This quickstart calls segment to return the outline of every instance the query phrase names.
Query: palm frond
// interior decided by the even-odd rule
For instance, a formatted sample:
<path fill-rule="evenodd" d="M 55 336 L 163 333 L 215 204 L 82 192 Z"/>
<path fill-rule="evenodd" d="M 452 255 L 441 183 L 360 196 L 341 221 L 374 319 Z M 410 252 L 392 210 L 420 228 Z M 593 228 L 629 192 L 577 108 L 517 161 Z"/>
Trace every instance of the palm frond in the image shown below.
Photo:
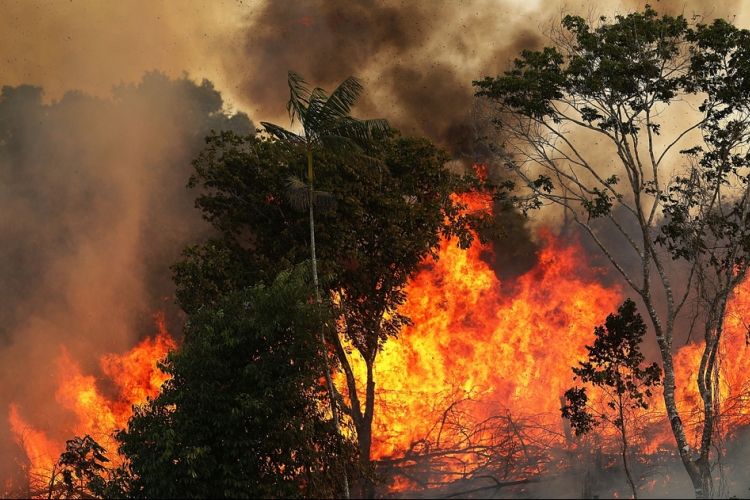
<path fill-rule="evenodd" d="M 316 87 L 311 91 L 309 103 L 313 103 L 314 102 L 319 103 L 323 106 L 328 98 L 327 94 L 324 89 L 320 87 Z"/>
<path fill-rule="evenodd" d="M 290 70 L 288 73 L 288 85 L 290 89 L 290 99 L 287 104 L 286 107 L 290 117 L 292 125 L 297 120 L 304 124 L 309 106 L 311 94 L 306 82 L 300 74 Z"/>
<path fill-rule="evenodd" d="M 357 78 L 350 76 L 335 89 L 327 99 L 322 110 L 321 110 L 325 120 L 335 120 L 348 116 L 352 108 L 355 104 L 364 88 L 361 81 Z"/>
<path fill-rule="evenodd" d="M 292 122 L 299 121 L 304 129 L 304 138 L 280 127 L 262 122 L 267 131 L 276 137 L 296 143 L 314 144 L 340 152 L 363 153 L 363 146 L 372 142 L 373 137 L 380 133 L 386 133 L 391 127 L 385 119 L 361 120 L 348 116 L 363 90 L 362 81 L 354 77 L 349 77 L 337 87 L 330 96 L 320 86 L 310 90 L 302 76 L 290 70 L 288 80 L 290 91 L 290 100 L 287 105 Z"/>
<path fill-rule="evenodd" d="M 352 153 L 359 157 L 369 158 L 366 155 L 373 152 L 373 140 L 379 135 L 388 133 L 391 129 L 389 123 L 385 119 L 367 120 L 361 120 L 350 117 L 344 117 L 329 125 L 326 129 L 325 133 L 321 134 L 318 141 L 323 147 L 343 153 Z"/>
<path fill-rule="evenodd" d="M 296 176 L 289 176 L 286 183 L 285 196 L 287 200 L 294 210 L 303 211 L 309 209 L 311 197 L 314 205 L 323 213 L 335 210 L 337 203 L 335 196 L 330 193 L 323 191 L 311 191 L 309 185 Z"/>
<path fill-rule="evenodd" d="M 345 156 L 348 155 L 362 161 L 372 168 L 376 168 L 380 171 L 389 172 L 386 164 L 380 159 L 374 156 L 369 155 L 366 150 L 361 147 L 359 142 L 349 137 L 345 137 L 336 135 L 325 135 L 320 137 L 320 141 L 321 146 L 331 151 Z"/>
<path fill-rule="evenodd" d="M 361 144 L 365 144 L 369 143 L 379 134 L 384 134 L 391 130 L 390 125 L 387 120 L 383 119 L 362 120 L 351 117 L 342 117 L 331 124 L 329 133 L 343 136 L 351 138 Z"/>
<path fill-rule="evenodd" d="M 311 197 L 310 194 L 310 186 L 296 176 L 289 176 L 286 183 L 285 196 L 287 200 L 294 210 L 303 211 L 308 209 Z"/>
<path fill-rule="evenodd" d="M 273 136 L 279 139 L 290 142 L 297 145 L 304 143 L 304 138 L 297 134 L 277 125 L 271 123 L 265 122 L 261 122 L 261 124 L 268 133 Z"/>
<path fill-rule="evenodd" d="M 354 77 L 349 77 L 337 87 L 330 96 L 319 86 L 310 90 L 302 76 L 290 70 L 288 80 L 290 91 L 290 100 L 286 107 L 293 122 L 298 119 L 304 130 L 304 135 L 299 135 L 273 124 L 261 122 L 268 133 L 292 145 L 309 147 L 313 145 L 324 148 L 334 153 L 354 156 L 380 171 L 387 170 L 385 164 L 374 156 L 373 139 L 379 135 L 387 133 L 392 129 L 386 119 L 362 120 L 351 117 L 349 113 L 363 90 L 362 81 Z M 319 192 L 311 192 L 304 182 L 300 181 L 299 185 L 292 182 L 287 187 L 288 197 L 291 204 L 299 208 L 308 208 L 310 202 L 329 205 L 329 193 Z"/>
<path fill-rule="evenodd" d="M 334 153 L 340 154 L 359 153 L 363 151 L 363 150 L 355 140 L 349 137 L 339 135 L 327 134 L 319 135 L 318 142 L 320 146 Z"/>
<path fill-rule="evenodd" d="M 363 121 L 365 127 L 367 127 L 371 135 L 375 133 L 381 133 L 385 134 L 394 130 L 386 119 L 369 119 Z"/>
<path fill-rule="evenodd" d="M 316 142 L 317 138 L 323 130 L 323 126 L 325 122 L 324 117 L 321 111 L 324 107 L 328 96 L 322 88 L 316 87 L 311 93 L 304 124 L 305 133 L 312 142 Z"/>

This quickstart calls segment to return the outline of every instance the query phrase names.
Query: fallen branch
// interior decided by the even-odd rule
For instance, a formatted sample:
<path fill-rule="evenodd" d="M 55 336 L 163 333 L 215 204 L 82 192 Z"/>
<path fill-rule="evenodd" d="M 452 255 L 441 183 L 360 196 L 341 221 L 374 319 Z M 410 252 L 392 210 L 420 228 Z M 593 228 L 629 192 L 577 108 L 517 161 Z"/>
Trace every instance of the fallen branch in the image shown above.
<path fill-rule="evenodd" d="M 514 481 L 502 482 L 491 476 L 482 476 L 491 479 L 496 482 L 495 484 L 488 486 L 476 488 L 469 490 L 454 493 L 438 498 L 452 498 L 471 494 L 479 492 L 524 484 L 543 482 L 541 479 L 533 478 L 528 478 Z"/>

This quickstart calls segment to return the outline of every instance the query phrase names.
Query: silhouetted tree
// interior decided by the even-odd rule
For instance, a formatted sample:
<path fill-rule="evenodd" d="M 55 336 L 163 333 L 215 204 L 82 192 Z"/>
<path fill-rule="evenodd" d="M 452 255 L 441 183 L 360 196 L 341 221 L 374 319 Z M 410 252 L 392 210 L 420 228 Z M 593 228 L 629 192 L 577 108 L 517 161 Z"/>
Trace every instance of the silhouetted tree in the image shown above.
<path fill-rule="evenodd" d="M 321 214 L 315 220 L 316 259 L 324 297 L 335 297 L 341 317 L 337 334 L 326 338 L 333 346 L 346 382 L 346 395 L 337 396 L 342 409 L 354 422 L 363 460 L 369 461 L 372 436 L 371 426 L 375 409 L 375 382 L 372 370 L 378 353 L 388 338 L 395 336 L 409 319 L 397 311 L 406 298 L 404 287 L 426 257 L 435 256 L 442 237 L 456 236 L 465 248 L 474 238 L 471 228 L 489 221 L 489 214 L 465 214 L 465 207 L 452 193 L 483 187 L 475 176 L 459 176 L 444 167 L 450 156 L 425 139 L 406 138 L 391 133 L 377 137 L 368 154 L 382 165 L 375 169 L 371 159 L 349 155 L 341 156 L 325 149 L 316 150 L 316 187 L 335 197 L 337 208 Z M 215 303 L 222 294 L 268 279 L 268 275 L 309 258 L 309 218 L 294 210 L 287 198 L 289 177 L 308 170 L 308 159 L 304 147 L 290 155 L 293 144 L 259 137 L 226 134 L 210 136 L 208 147 L 195 162 L 196 172 L 189 184 L 206 188 L 195 203 L 223 236 L 185 249 L 185 260 L 174 266 L 178 298 L 185 311 L 192 314 L 203 304 Z M 350 363 L 351 347 L 362 356 L 367 370 L 362 381 Z M 363 402 L 357 392 L 358 383 L 365 387 Z"/>
<path fill-rule="evenodd" d="M 276 125 L 264 122 L 262 124 L 266 131 L 283 141 L 295 146 L 292 151 L 304 151 L 307 159 L 307 184 L 294 175 L 288 178 L 287 197 L 292 205 L 302 210 L 308 209 L 310 229 L 310 247 L 314 288 L 317 301 L 321 300 L 318 278 L 315 239 L 314 205 L 332 203 L 336 200 L 328 193 L 314 191 L 314 155 L 316 150 L 325 149 L 337 153 L 348 153 L 361 154 L 364 146 L 372 142 L 374 133 L 387 131 L 389 127 L 385 120 L 359 120 L 350 116 L 350 112 L 357 100 L 363 88 L 358 79 L 350 77 L 340 84 L 329 96 L 319 87 L 309 90 L 302 76 L 291 71 L 288 75 L 288 83 L 290 90 L 290 99 L 287 105 L 292 127 L 297 120 L 303 128 L 302 136 Z M 336 428 L 340 432 L 335 398 L 331 398 L 331 410 Z M 326 378 L 330 393 L 334 395 L 334 390 L 329 366 L 326 362 Z M 349 498 L 348 480 L 345 474 L 343 480 L 345 498 Z M 323 334 L 321 338 L 324 351 L 328 349 Z"/>
<path fill-rule="evenodd" d="M 637 310 L 634 302 L 628 299 L 618 309 L 617 314 L 609 314 L 604 325 L 595 327 L 595 340 L 592 346 L 586 346 L 589 359 L 572 370 L 582 383 L 597 387 L 604 393 L 606 407 L 611 411 L 600 411 L 590 405 L 585 387 L 575 387 L 564 392 L 567 403 L 561 409 L 563 417 L 569 419 L 572 428 L 577 435 L 588 433 L 597 425 L 604 423 L 612 424 L 620 435 L 621 455 L 625 472 L 634 497 L 637 498 L 637 490 L 628 458 L 629 436 L 628 413 L 649 408 L 647 399 L 652 396 L 650 388 L 660 384 L 661 370 L 656 363 L 642 368 L 644 357 L 639 348 L 646 331 L 646 326 Z"/>

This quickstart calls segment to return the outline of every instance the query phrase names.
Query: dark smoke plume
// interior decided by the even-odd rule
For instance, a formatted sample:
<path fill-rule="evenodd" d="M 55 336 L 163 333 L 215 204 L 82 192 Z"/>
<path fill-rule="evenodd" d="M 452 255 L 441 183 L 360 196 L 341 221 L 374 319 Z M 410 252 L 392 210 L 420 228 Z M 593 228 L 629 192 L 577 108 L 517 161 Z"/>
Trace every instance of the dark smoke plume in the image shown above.
<path fill-rule="evenodd" d="M 277 115 L 288 95 L 284 82 L 289 68 L 299 72 L 316 85 L 329 89 L 351 74 L 366 79 L 366 100 L 357 112 L 386 117 L 407 134 L 426 136 L 444 145 L 451 146 L 468 134 L 468 118 L 472 100 L 471 80 L 479 77 L 479 71 L 505 64 L 509 54 L 538 43 L 536 26 L 514 26 L 508 36 L 497 36 L 495 28 L 509 24 L 501 18 L 518 19 L 518 14 L 511 14 L 508 3 L 499 2 L 491 9 L 472 2 L 461 4 L 437 2 L 403 2 L 393 5 L 372 0 L 354 2 L 338 1 L 303 0 L 292 4 L 281 2 L 268 2 L 248 30 L 244 57 L 251 70 L 242 83 L 242 96 L 261 115 Z"/>
<path fill-rule="evenodd" d="M 425 136 L 457 152 L 462 142 L 472 137 L 469 115 L 473 99 L 472 80 L 501 73 L 523 49 L 535 49 L 547 42 L 544 33 L 549 25 L 568 13 L 586 16 L 612 15 L 643 7 L 643 2 L 565 3 L 561 2 L 467 1 L 436 2 L 423 0 L 400 2 L 328 0 L 302 0 L 295 2 L 265 2 L 260 8 L 253 6 L 244 37 L 244 50 L 227 58 L 226 71 L 244 68 L 240 86 L 240 98 L 256 116 L 269 117 L 281 116 L 287 99 L 286 72 L 291 69 L 301 73 L 313 84 L 330 90 L 350 74 L 366 80 L 366 101 L 355 111 L 368 117 L 386 117 L 407 134 Z M 723 16 L 737 15 L 736 2 L 717 2 L 708 8 L 700 2 L 665 1 L 654 6 L 663 12 Z"/>

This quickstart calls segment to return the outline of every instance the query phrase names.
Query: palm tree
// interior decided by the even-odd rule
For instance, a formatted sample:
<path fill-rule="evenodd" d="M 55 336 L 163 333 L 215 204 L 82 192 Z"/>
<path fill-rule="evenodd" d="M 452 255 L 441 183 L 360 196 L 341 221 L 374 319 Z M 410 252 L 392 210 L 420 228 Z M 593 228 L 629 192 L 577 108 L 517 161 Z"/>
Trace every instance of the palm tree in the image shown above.
<path fill-rule="evenodd" d="M 345 80 L 329 95 L 320 87 L 310 90 L 302 76 L 290 70 L 287 77 L 291 95 L 286 107 L 293 127 L 297 121 L 302 127 L 302 133 L 298 134 L 271 123 L 261 122 L 266 132 L 306 152 L 308 166 L 307 183 L 296 177 L 289 177 L 287 193 L 290 203 L 296 208 L 307 209 L 309 214 L 311 261 L 314 288 L 317 302 L 321 302 L 317 271 L 314 219 L 314 206 L 318 205 L 321 209 L 333 207 L 335 201 L 331 195 L 314 189 L 314 152 L 323 149 L 339 154 L 352 155 L 371 159 L 365 153 L 366 146 L 372 142 L 375 134 L 389 130 L 390 126 L 385 119 L 361 120 L 349 116 L 350 111 L 358 99 L 363 89 L 361 80 L 350 76 Z M 325 371 L 333 420 L 337 432 L 341 435 L 328 359 L 328 351 L 324 332 L 321 327 L 321 339 L 325 356 Z M 346 499 L 349 495 L 347 476 L 344 472 L 344 488 Z"/>

